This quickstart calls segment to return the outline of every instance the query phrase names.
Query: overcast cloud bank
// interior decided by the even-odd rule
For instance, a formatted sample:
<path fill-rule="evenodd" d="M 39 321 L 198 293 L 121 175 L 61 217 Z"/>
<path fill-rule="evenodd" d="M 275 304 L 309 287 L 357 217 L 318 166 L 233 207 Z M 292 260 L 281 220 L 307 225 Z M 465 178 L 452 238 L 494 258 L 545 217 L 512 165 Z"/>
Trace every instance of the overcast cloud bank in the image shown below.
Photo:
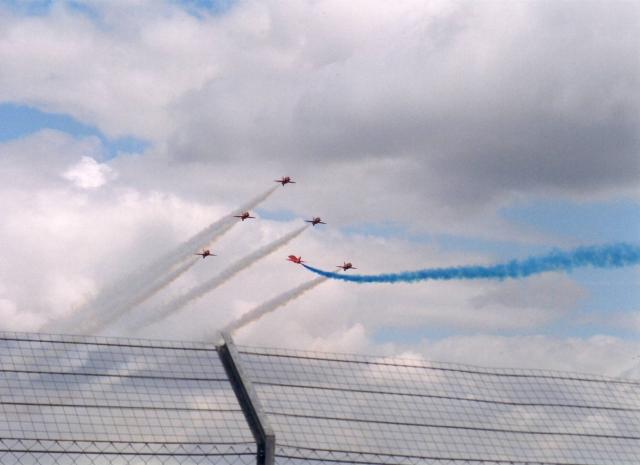
<path fill-rule="evenodd" d="M 640 78 L 639 47 L 640 5 L 635 2 L 499 2 L 242 1 L 220 14 L 192 14 L 175 2 L 140 1 L 92 3 L 90 15 L 62 1 L 35 15 L 0 5 L 0 100 L 69 115 L 113 138 L 132 135 L 150 143 L 141 153 L 113 157 L 99 137 L 44 130 L 20 139 L 0 141 L 0 242 L 6 245 L 0 265 L 0 312 L 4 329 L 36 329 L 74 316 L 106 286 L 174 247 L 284 175 L 294 176 L 299 184 L 278 189 L 262 207 L 280 221 L 263 219 L 246 228 L 236 228 L 217 244 L 225 250 L 220 267 L 285 233 L 293 218 L 320 215 L 330 224 L 298 238 L 290 253 L 336 264 L 348 258 L 362 270 L 403 269 L 496 261 L 491 253 L 443 250 L 433 242 L 407 239 L 444 234 L 546 247 L 583 245 L 573 238 L 559 238 L 508 222 L 499 214 L 501 208 L 529 199 L 544 198 L 586 203 L 627 199 L 640 202 L 639 114 Z M 523 284 L 440 283 L 429 288 L 356 290 L 331 282 L 237 332 L 242 343 L 298 344 L 297 348 L 367 351 L 390 347 L 373 339 L 383 327 L 443 327 L 461 333 L 405 347 L 396 340 L 392 350 L 417 350 L 429 358 L 485 364 L 534 364 L 601 372 L 625 371 L 639 347 L 604 324 L 599 336 L 582 335 L 573 314 L 593 291 L 577 280 L 552 274 Z M 193 338 L 202 327 L 222 327 L 277 294 L 302 284 L 309 276 L 275 256 L 269 257 L 180 315 L 140 334 L 159 337 Z M 146 304 L 155 305 L 215 276 L 218 269 L 194 266 Z M 541 336 L 561 320 L 570 325 L 568 337 Z M 377 233 L 372 226 L 394 224 L 400 232 L 394 236 Z M 510 340 L 501 350 L 478 342 Z M 110 329 L 114 335 L 125 331 L 126 320 Z M 360 227 L 363 233 L 349 234 L 348 227 Z"/>

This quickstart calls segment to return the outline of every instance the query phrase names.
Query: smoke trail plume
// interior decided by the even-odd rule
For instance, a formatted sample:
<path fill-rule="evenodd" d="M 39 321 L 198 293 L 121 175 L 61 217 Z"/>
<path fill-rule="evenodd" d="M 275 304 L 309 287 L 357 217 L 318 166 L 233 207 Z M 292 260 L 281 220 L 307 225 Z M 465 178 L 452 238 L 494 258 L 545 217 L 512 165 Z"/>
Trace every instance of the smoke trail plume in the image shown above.
<path fill-rule="evenodd" d="M 228 325 L 222 331 L 232 333 L 245 326 L 257 320 L 263 316 L 289 303 L 320 284 L 326 281 L 328 277 L 320 277 L 302 284 L 271 299 L 246 313 L 236 320 Z"/>
<path fill-rule="evenodd" d="M 191 257 L 194 252 L 207 246 L 220 237 L 236 224 L 238 219 L 233 216 L 254 208 L 265 200 L 276 190 L 278 186 L 274 186 L 244 205 L 211 224 L 190 238 L 149 265 L 132 273 L 110 285 L 100 292 L 94 300 L 85 305 L 69 319 L 51 324 L 46 325 L 42 330 L 47 331 L 65 331 L 72 330 L 77 333 L 86 334 L 95 334 L 99 328 L 103 328 L 117 319 L 132 308 L 143 296 L 150 294 L 145 299 L 153 295 L 152 289 L 160 290 L 163 286 L 158 284 L 167 280 L 166 276 L 172 274 L 171 270 L 178 266 Z"/>
<path fill-rule="evenodd" d="M 608 245 L 583 247 L 568 251 L 554 251 L 546 255 L 536 256 L 521 260 L 513 260 L 506 263 L 487 266 L 466 266 L 442 268 L 430 268 L 421 270 L 377 275 L 351 275 L 334 272 L 324 271 L 310 266 L 304 265 L 308 270 L 327 278 L 360 283 L 396 283 L 400 282 L 409 283 L 427 280 L 458 280 L 522 278 L 541 273 L 552 271 L 564 271 L 569 272 L 575 268 L 587 267 L 602 268 L 616 268 L 640 264 L 640 246 L 628 244 L 612 244 Z"/>
<path fill-rule="evenodd" d="M 291 232 L 253 252 L 232 264 L 213 278 L 197 286 L 160 308 L 155 310 L 154 313 L 144 318 L 139 322 L 134 324 L 133 329 L 139 329 L 144 326 L 150 325 L 159 322 L 182 309 L 187 304 L 203 296 L 207 293 L 220 286 L 237 274 L 268 255 L 276 251 L 294 239 L 307 229 L 309 226 L 305 225 Z"/>
<path fill-rule="evenodd" d="M 139 305 L 159 292 L 169 285 L 194 266 L 199 261 L 196 257 L 187 261 L 176 268 L 159 279 L 153 282 L 148 284 L 145 288 L 140 290 L 139 294 L 135 300 L 127 301 L 126 304 L 126 308 L 130 310 Z M 116 314 L 100 323 L 96 323 L 93 327 L 93 332 L 99 332 L 107 327 L 112 322 L 119 318 L 120 314 Z"/>

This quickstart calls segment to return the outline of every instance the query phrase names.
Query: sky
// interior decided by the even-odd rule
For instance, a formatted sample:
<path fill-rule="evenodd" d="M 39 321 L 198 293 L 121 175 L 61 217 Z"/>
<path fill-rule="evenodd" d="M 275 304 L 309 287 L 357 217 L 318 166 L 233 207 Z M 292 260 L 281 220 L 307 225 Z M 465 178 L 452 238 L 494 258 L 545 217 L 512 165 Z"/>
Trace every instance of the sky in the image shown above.
<path fill-rule="evenodd" d="M 298 183 L 279 188 L 253 211 L 259 218 L 236 224 L 213 244 L 217 257 L 200 260 L 151 298 L 100 331 L 107 335 L 205 340 L 247 312 L 316 277 L 284 259 L 293 253 L 324 270 L 348 260 L 368 274 L 444 266 L 486 264 L 582 245 L 640 241 L 640 47 L 637 40 L 640 6 L 637 2 L 573 1 L 537 2 L 277 0 L 243 1 L 0 1 L 0 241 L 4 249 L 0 267 L 0 330 L 45 331 L 63 322 L 81 320 L 99 294 L 274 185 L 273 180 L 288 174 Z M 522 280 L 366 285 L 327 281 L 235 333 L 238 343 L 310 350 L 421 356 L 426 359 L 494 366 L 556 369 L 640 378 L 640 268 L 577 270 L 571 273 L 548 273 Z M 306 230 L 284 247 L 251 265 L 165 320 L 135 330 L 132 324 L 257 250 L 301 226 L 314 215 L 328 223 Z"/>

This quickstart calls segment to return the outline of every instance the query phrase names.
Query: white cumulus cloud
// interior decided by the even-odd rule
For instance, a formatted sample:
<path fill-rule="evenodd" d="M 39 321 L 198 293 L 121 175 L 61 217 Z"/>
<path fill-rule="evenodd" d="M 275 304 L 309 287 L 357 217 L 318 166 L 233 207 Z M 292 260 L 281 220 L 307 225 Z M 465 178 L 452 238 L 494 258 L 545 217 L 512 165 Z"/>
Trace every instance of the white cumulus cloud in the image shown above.
<path fill-rule="evenodd" d="M 97 189 L 116 177 L 116 173 L 112 168 L 105 164 L 101 164 L 91 157 L 83 156 L 77 163 L 67 169 L 62 176 L 78 187 L 84 189 Z"/>

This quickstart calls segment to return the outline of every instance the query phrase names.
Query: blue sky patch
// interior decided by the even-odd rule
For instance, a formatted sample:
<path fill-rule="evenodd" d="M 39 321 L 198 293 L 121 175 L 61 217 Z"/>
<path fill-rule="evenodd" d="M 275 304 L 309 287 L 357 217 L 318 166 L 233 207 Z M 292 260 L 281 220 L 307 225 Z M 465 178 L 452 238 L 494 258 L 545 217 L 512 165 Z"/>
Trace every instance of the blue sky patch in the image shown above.
<path fill-rule="evenodd" d="M 260 208 L 256 208 L 256 212 L 261 219 L 286 222 L 294 220 L 300 217 L 292 211 L 283 209 L 279 210 L 272 210 Z"/>
<path fill-rule="evenodd" d="M 66 114 L 45 112 L 33 107 L 11 103 L 0 103 L 0 143 L 22 138 L 43 129 L 51 129 L 66 133 L 77 138 L 96 136 L 101 141 L 106 153 L 106 158 L 112 158 L 121 153 L 142 153 L 151 145 L 147 141 L 131 136 L 126 136 L 113 139 L 108 137 L 95 127 L 85 124 Z"/>
<path fill-rule="evenodd" d="M 555 236 L 560 243 L 565 241 L 586 244 L 601 244 L 623 242 L 637 243 L 640 239 L 640 204 L 629 199 L 618 199 L 606 202 L 580 203 L 562 200 L 548 201 L 535 201 L 506 208 L 501 213 L 505 219 L 520 227 L 549 235 L 550 243 L 528 243 L 520 241 L 491 240 L 468 236 L 442 234 L 413 237 L 403 228 L 398 225 L 365 225 L 349 229 L 348 233 L 368 234 L 385 237 L 403 237 L 408 240 L 426 242 L 433 240 L 442 250 L 454 252 L 484 253 L 492 255 L 496 261 L 524 258 L 528 256 L 546 253 L 555 248 L 566 248 L 565 244 L 551 242 Z M 558 337 L 580 336 L 585 337 L 603 333 L 602 322 L 590 324 L 584 321 L 584 315 L 595 315 L 605 322 L 609 315 L 640 310 L 640 270 L 637 266 L 628 268 L 603 270 L 587 268 L 572 271 L 567 275 L 587 290 L 588 295 L 577 303 L 577 307 L 568 315 L 541 328 L 513 331 L 513 335 L 535 333 L 541 330 L 546 334 Z M 451 328 L 414 327 L 410 328 L 383 328 L 376 333 L 374 339 L 379 343 L 401 340 L 417 342 L 424 337 L 435 340 L 462 333 L 469 334 L 474 333 Z M 611 326 L 603 332 L 623 338 L 638 337 L 634 330 Z M 496 333 L 505 335 L 509 332 L 502 330 Z"/>
<path fill-rule="evenodd" d="M 640 270 L 637 266 L 627 268 L 603 270 L 583 269 L 572 272 L 570 276 L 583 286 L 588 289 L 591 295 L 581 306 L 581 310 L 592 312 L 625 311 L 640 310 Z"/>
<path fill-rule="evenodd" d="M 436 326 L 428 326 L 403 327 L 382 327 L 377 329 L 373 336 L 374 341 L 379 344 L 390 343 L 396 343 L 401 340 L 403 344 L 416 344 L 425 339 L 432 341 L 441 340 L 446 338 L 463 334 L 472 334 L 478 331 L 465 331 L 458 328 L 448 328 L 441 325 Z"/>
<path fill-rule="evenodd" d="M 385 239 L 398 238 L 404 238 L 408 240 L 413 240 L 417 241 L 422 240 L 430 240 L 430 236 L 427 235 L 418 237 L 410 235 L 406 227 L 398 223 L 393 222 L 366 223 L 360 223 L 356 225 L 350 226 L 342 229 L 342 232 L 347 235 L 359 235 L 380 237 Z"/>
<path fill-rule="evenodd" d="M 222 14 L 228 11 L 236 2 L 236 0 L 166 0 L 166 1 L 180 5 L 187 11 L 195 16 L 199 17 L 203 14 Z M 54 0 L 0 0 L 0 5 L 6 6 L 16 13 L 31 16 L 40 16 L 48 14 L 55 2 Z M 63 3 L 71 9 L 79 12 L 85 14 L 95 19 L 95 12 L 88 2 L 77 0 L 58 1 L 58 3 Z"/>
<path fill-rule="evenodd" d="M 44 15 L 48 13 L 53 4 L 53 0 L 0 0 L 0 4 L 8 7 L 13 11 L 24 15 L 35 16 Z"/>
<path fill-rule="evenodd" d="M 179 4 L 187 11 L 191 14 L 197 17 L 201 17 L 203 13 L 218 15 L 226 13 L 230 9 L 231 9 L 236 2 L 236 0 L 171 0 L 175 3 Z"/>
<path fill-rule="evenodd" d="M 453 252 L 463 252 L 489 254 L 495 257 L 495 261 L 500 261 L 523 258 L 535 254 L 542 254 L 550 251 L 553 247 L 547 245 L 535 244 L 531 244 L 518 241 L 494 240 L 468 236 L 440 234 L 436 236 L 436 242 L 441 250 Z"/>
<path fill-rule="evenodd" d="M 100 14 L 95 6 L 88 3 L 82 0 L 60 0 L 56 2 L 53 0 L 0 0 L 0 6 L 8 7 L 14 14 L 26 16 L 45 16 L 49 14 L 53 5 L 56 3 L 65 5 L 69 11 L 81 14 L 95 22 L 99 22 L 101 18 Z"/>
<path fill-rule="evenodd" d="M 100 15 L 98 11 L 92 6 L 84 2 L 80 1 L 68 0 L 66 3 L 69 8 L 70 9 L 87 17 L 96 22 L 100 20 Z"/>
<path fill-rule="evenodd" d="M 516 205 L 502 210 L 501 215 L 512 223 L 545 233 L 586 242 L 631 242 L 640 240 L 640 203 L 625 199 L 618 199 L 614 201 L 582 203 L 559 200 L 541 200 L 521 205 Z"/>

